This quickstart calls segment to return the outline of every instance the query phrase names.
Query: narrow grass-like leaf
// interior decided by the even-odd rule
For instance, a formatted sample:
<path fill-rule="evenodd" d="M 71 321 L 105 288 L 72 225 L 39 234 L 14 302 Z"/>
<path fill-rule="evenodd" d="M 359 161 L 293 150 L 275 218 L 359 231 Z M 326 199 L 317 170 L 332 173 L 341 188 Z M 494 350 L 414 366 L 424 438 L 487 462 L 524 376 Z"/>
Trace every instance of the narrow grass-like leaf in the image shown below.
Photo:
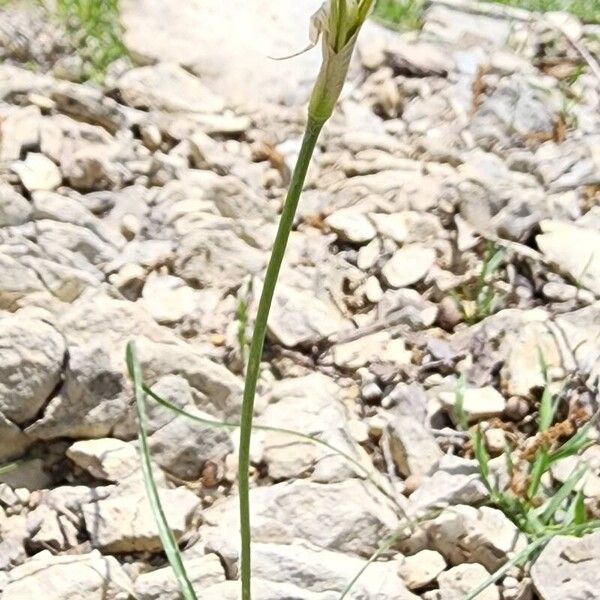
<path fill-rule="evenodd" d="M 587 516 L 585 504 L 585 496 L 581 490 L 576 493 L 567 510 L 567 513 L 563 523 L 566 525 L 583 525 L 587 520 Z"/>
<path fill-rule="evenodd" d="M 539 491 L 543 475 L 548 469 L 551 463 L 549 462 L 547 451 L 543 448 L 538 451 L 531 470 L 530 479 L 527 491 L 527 496 L 530 500 L 536 497 Z"/>
<path fill-rule="evenodd" d="M 488 491 L 493 492 L 493 487 L 490 481 L 489 474 L 490 474 L 489 467 L 489 455 L 485 446 L 485 441 L 480 427 L 478 426 L 475 431 L 474 449 L 475 455 L 482 480 Z"/>
<path fill-rule="evenodd" d="M 138 421 L 138 435 L 143 478 L 147 496 L 156 521 L 162 545 L 168 560 L 172 568 L 184 600 L 198 600 L 187 574 L 177 542 L 166 518 L 152 471 L 147 429 L 147 417 L 145 403 L 145 395 L 140 365 L 137 359 L 134 342 L 128 342 L 126 353 L 126 360 L 130 376 L 133 382 Z"/>
<path fill-rule="evenodd" d="M 600 411 L 597 411 L 588 422 L 579 429 L 574 435 L 555 451 L 550 454 L 548 458 L 550 463 L 552 464 L 564 458 L 571 456 L 577 455 L 593 442 L 588 435 L 591 429 L 600 415 Z"/>
<path fill-rule="evenodd" d="M 468 428 L 468 419 L 464 407 L 466 384 L 466 380 L 464 375 L 462 372 L 458 381 L 455 396 L 455 403 L 453 408 L 454 418 L 461 428 L 466 431 Z"/>
<path fill-rule="evenodd" d="M 18 462 L 11 462 L 13 463 L 9 463 L 0 466 L 0 475 L 3 475 L 9 473 L 13 471 L 18 467 L 20 463 Z"/>
<path fill-rule="evenodd" d="M 579 482 L 585 474 L 587 470 L 587 465 L 583 465 L 577 468 L 549 500 L 535 511 L 542 523 L 546 525 L 550 524 L 556 513 L 565 501 L 572 493 Z"/>
<path fill-rule="evenodd" d="M 340 596 L 338 600 L 344 600 L 351 591 L 354 586 L 369 566 L 392 547 L 395 543 L 405 535 L 406 527 L 392 534 L 383 540 L 379 545 L 377 549 L 369 558 L 361 568 L 347 585 Z"/>
<path fill-rule="evenodd" d="M 257 425 L 253 423 L 253 430 L 277 433 L 286 435 L 321 446 L 340 456 L 350 464 L 392 501 L 400 511 L 402 511 L 404 517 L 408 518 L 405 514 L 394 495 L 376 480 L 367 468 L 346 452 L 324 441 L 312 434 L 307 434 L 293 430 L 271 426 Z M 209 427 L 232 431 L 239 428 L 240 424 L 226 422 L 213 419 L 209 419 L 189 412 L 179 407 L 156 393 L 147 385 L 143 383 L 143 389 L 145 393 L 161 405 L 171 411 L 183 417 Z"/>

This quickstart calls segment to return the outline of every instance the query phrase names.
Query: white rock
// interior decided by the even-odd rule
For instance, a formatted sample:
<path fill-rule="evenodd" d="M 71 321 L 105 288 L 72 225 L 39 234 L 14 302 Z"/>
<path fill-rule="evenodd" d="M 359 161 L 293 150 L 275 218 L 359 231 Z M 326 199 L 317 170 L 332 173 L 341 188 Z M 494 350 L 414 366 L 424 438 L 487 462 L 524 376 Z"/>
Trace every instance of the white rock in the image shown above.
<path fill-rule="evenodd" d="M 7 184 L 0 183 L 0 227 L 20 225 L 26 222 L 30 219 L 32 211 L 30 203 L 22 196 L 15 191 Z"/>
<path fill-rule="evenodd" d="M 475 422 L 487 418 L 495 416 L 500 416 L 504 411 L 506 407 L 506 401 L 502 395 L 494 388 L 490 386 L 480 388 L 465 388 L 463 398 L 463 410 L 467 418 L 471 422 Z M 438 397 L 449 412 L 450 416 L 455 418 L 455 409 L 458 395 L 454 392 L 441 392 Z"/>
<path fill-rule="evenodd" d="M 446 562 L 443 556 L 436 551 L 428 550 L 423 550 L 414 555 L 404 558 L 399 568 L 399 572 L 401 576 L 410 590 L 418 590 L 427 586 L 435 580 L 446 568 Z"/>
<path fill-rule="evenodd" d="M 438 578 L 439 586 L 441 594 L 441 600 L 462 600 L 479 585 L 489 578 L 490 574 L 484 567 L 478 564 L 464 564 L 455 567 L 441 574 Z M 476 596 L 474 600 L 500 600 L 500 594 L 497 586 L 494 583 Z"/>
<path fill-rule="evenodd" d="M 333 304 L 315 297 L 312 292 L 291 287 L 281 283 L 277 288 L 272 307 L 268 330 L 270 335 L 278 342 L 287 347 L 294 347 L 300 345 L 317 342 L 333 334 L 348 328 L 350 324 L 339 312 Z"/>
<path fill-rule="evenodd" d="M 335 552 L 314 549 L 299 543 L 289 544 L 267 544 L 257 543 L 253 549 L 253 565 L 255 576 L 269 581 L 294 585 L 303 590 L 311 591 L 329 597 L 328 593 L 334 593 L 333 597 L 338 597 L 355 575 L 366 564 L 363 559 Z M 408 591 L 397 573 L 397 562 L 393 560 L 384 562 L 376 562 L 371 565 L 353 587 L 349 597 L 354 598 L 377 598 L 383 600 L 417 600 L 415 596 Z"/>
<path fill-rule="evenodd" d="M 379 234 L 392 239 L 398 243 L 403 243 L 407 240 L 409 233 L 408 225 L 405 213 L 395 213 L 391 214 L 375 213 L 371 213 L 370 217 L 374 224 Z"/>
<path fill-rule="evenodd" d="M 251 505 L 254 540 L 265 542 L 290 543 L 295 540 L 305 540 L 317 548 L 340 551 L 367 557 L 377 549 L 379 541 L 395 530 L 398 524 L 397 513 L 387 498 L 370 484 L 354 479 L 338 483 L 326 484 L 314 483 L 301 480 L 264 487 L 252 488 L 251 493 Z M 221 553 L 220 548 L 228 549 L 237 559 L 237 548 L 231 548 L 231 541 L 237 533 L 239 520 L 237 498 L 231 497 L 206 510 L 203 515 L 205 524 L 199 529 L 205 540 L 209 540 L 214 551 Z M 311 519 L 305 518 L 310 513 Z"/>
<path fill-rule="evenodd" d="M 375 265 L 382 252 L 382 244 L 380 238 L 375 238 L 365 246 L 361 246 L 358 252 L 357 267 L 365 272 Z"/>
<path fill-rule="evenodd" d="M 363 243 L 368 242 L 376 236 L 377 232 L 368 217 L 364 214 L 352 209 L 342 209 L 333 213 L 325 219 L 325 223 L 333 230 L 335 231 L 342 240 L 357 243 Z"/>
<path fill-rule="evenodd" d="M 488 498 L 488 491 L 478 474 L 454 474 L 443 471 L 438 471 L 425 480 L 410 497 L 410 508 L 416 514 L 420 514 L 433 508 L 441 508 L 455 504 L 479 504 Z"/>
<path fill-rule="evenodd" d="M 201 476 L 204 465 L 209 461 L 220 464 L 233 449 L 229 433 L 225 430 L 212 427 L 178 416 L 158 405 L 153 405 L 148 409 L 149 423 L 149 443 L 153 460 L 166 471 L 183 480 L 197 480 Z M 214 420 L 214 417 L 199 410 L 195 405 L 191 387 L 186 380 L 178 376 L 169 375 L 160 379 L 153 388 L 157 394 L 194 415 L 209 420 Z"/>
<path fill-rule="evenodd" d="M 60 380 L 65 351 L 65 341 L 58 331 L 46 323 L 40 320 L 11 316 L 0 320 L 0 411 L 4 416 L 18 424 L 24 423 L 32 419 L 44 404 Z"/>
<path fill-rule="evenodd" d="M 383 295 L 383 291 L 380 284 L 378 279 L 374 276 L 370 276 L 366 281 L 364 290 L 365 296 L 369 302 L 376 304 L 382 299 Z"/>
<path fill-rule="evenodd" d="M 342 390 L 331 379 L 319 373 L 313 373 L 304 377 L 283 380 L 276 382 L 267 398 L 269 403 L 257 420 L 259 424 L 288 429 L 315 436 L 348 454 L 360 462 L 364 455 L 361 449 L 351 441 L 347 412 L 339 399 Z M 262 432 L 263 458 L 269 468 L 269 476 L 277 480 L 299 477 L 313 469 L 313 479 L 317 478 L 321 481 L 337 481 L 356 476 L 354 467 L 330 450 L 314 443 L 286 434 L 275 432 Z M 366 458 L 362 463 L 368 468 L 369 462 Z M 327 474 L 324 473 L 324 463 L 327 463 Z"/>
<path fill-rule="evenodd" d="M 355 340 L 334 346 L 332 353 L 334 363 L 340 368 L 356 369 L 372 362 L 392 362 L 396 364 L 410 364 L 412 359 L 412 352 L 406 349 L 404 340 L 400 338 L 393 339 L 387 331 L 381 331 Z"/>
<path fill-rule="evenodd" d="M 100 438 L 102 439 L 77 441 L 69 447 L 66 454 L 73 462 L 96 478 L 113 482 L 117 482 L 130 476 L 140 468 L 140 460 L 137 450 L 132 444 L 112 438 Z"/>
<path fill-rule="evenodd" d="M 122 600 L 133 594 L 133 587 L 130 580 L 116 559 L 110 556 L 102 556 L 97 550 L 87 554 L 54 556 L 48 551 L 42 551 L 20 566 L 15 568 L 10 572 L 9 579 L 2 596 L 3 600 L 23 600 L 37 597 L 41 590 L 49 600 Z"/>
<path fill-rule="evenodd" d="M 265 254 L 261 251 L 247 243 L 232 231 L 228 229 L 218 230 L 195 230 L 184 236 L 177 246 L 175 272 L 188 281 L 197 282 L 200 286 L 222 288 L 234 288 L 249 274 L 254 274 L 262 271 L 265 263 Z"/>
<path fill-rule="evenodd" d="M 12 169 L 19 177 L 24 187 L 30 192 L 38 190 L 53 190 L 61 184 L 62 176 L 59 169 L 54 162 L 42 154 L 29 152 L 24 161 L 20 161 L 13 164 Z"/>
<path fill-rule="evenodd" d="M 197 290 L 188 287 L 182 279 L 169 275 L 159 275 L 152 273 L 147 279 L 143 289 L 140 302 L 149 313 L 161 324 L 175 323 L 182 320 L 186 316 L 192 314 L 198 307 L 200 303 L 200 297 Z"/>
<path fill-rule="evenodd" d="M 139 575 L 135 581 L 135 595 L 138 600 L 180 600 L 180 589 L 171 566 L 161 568 Z M 208 587 L 225 581 L 225 573 L 219 557 L 214 552 L 200 557 L 188 559 L 184 556 L 184 562 L 189 579 L 199 596 Z"/>
<path fill-rule="evenodd" d="M 94 547 L 110 553 L 119 553 L 149 551 L 157 551 L 161 549 L 161 543 L 155 518 L 146 495 L 142 493 L 112 497 L 83 505 L 82 510 L 87 531 Z M 187 531 L 194 513 L 200 502 L 199 498 L 188 489 L 180 488 L 172 490 L 160 490 L 160 495 L 167 521 L 176 538 L 180 537 Z"/>
<path fill-rule="evenodd" d="M 418 282 L 426 276 L 433 265 L 435 261 L 435 251 L 431 248 L 426 247 L 419 244 L 410 244 L 395 252 L 391 259 L 382 267 L 382 275 L 387 283 L 390 287 L 399 288 L 409 286 Z"/>
<path fill-rule="evenodd" d="M 419 420 L 411 416 L 399 416 L 392 419 L 387 429 L 390 443 L 390 448 L 394 462 L 401 474 L 405 477 L 412 475 L 422 476 L 427 474 L 443 455 L 441 450 L 431 432 L 426 429 Z"/>
<path fill-rule="evenodd" d="M 29 268 L 24 268 L 22 264 L 6 254 L 0 253 L 0 308 L 6 310 L 14 311 L 18 306 L 21 301 L 29 295 L 34 293 L 44 291 L 44 287 L 34 271 Z"/>
<path fill-rule="evenodd" d="M 551 539 L 531 568 L 531 574 L 534 586 L 541 600 L 564 600 L 568 598 L 596 598 L 600 585 L 600 532 L 595 532 L 578 539 L 574 537 L 558 536 Z"/>
<path fill-rule="evenodd" d="M 125 103 L 136 108 L 163 110 L 169 112 L 223 112 L 225 105 L 223 99 L 211 91 L 196 77 L 176 64 L 166 63 L 157 64 L 128 70 L 118 80 L 117 87 Z"/>
<path fill-rule="evenodd" d="M 0 161 L 13 161 L 19 159 L 23 150 L 39 144 L 39 133 L 41 117 L 40 109 L 36 106 L 31 105 L 23 108 L 15 107 L 15 110 L 10 110 L 7 115 L 3 114 L 3 118 L 0 127 Z"/>
<path fill-rule="evenodd" d="M 462 505 L 448 508 L 426 526 L 427 535 L 434 549 L 441 553 L 451 564 L 458 565 L 465 562 L 478 562 L 492 573 L 505 564 L 508 560 L 525 549 L 527 540 L 514 523 L 507 518 L 501 511 L 488 507 L 478 508 Z"/>
<path fill-rule="evenodd" d="M 549 261 L 555 264 L 577 284 L 592 291 L 597 295 L 600 295 L 600 233 L 592 229 L 583 228 L 568 222 L 546 220 L 541 223 L 543 233 L 535 238 L 541 251 Z"/>
<path fill-rule="evenodd" d="M 275 6 L 267 0 L 236 1 L 221 7 L 205 4 L 178 5 L 155 0 L 126 0 L 121 8 L 121 17 L 124 28 L 124 43 L 135 59 L 142 64 L 163 61 L 175 62 L 192 68 L 210 88 L 224 95 L 233 103 L 305 101 L 308 97 L 309 84 L 318 68 L 320 56 L 316 50 L 297 58 L 294 62 L 269 60 L 269 56 L 279 57 L 288 55 L 307 45 L 309 16 L 319 8 L 319 0 L 313 0 L 305 4 L 288 0 Z M 246 82 L 244 89 L 238 83 L 242 80 Z"/>

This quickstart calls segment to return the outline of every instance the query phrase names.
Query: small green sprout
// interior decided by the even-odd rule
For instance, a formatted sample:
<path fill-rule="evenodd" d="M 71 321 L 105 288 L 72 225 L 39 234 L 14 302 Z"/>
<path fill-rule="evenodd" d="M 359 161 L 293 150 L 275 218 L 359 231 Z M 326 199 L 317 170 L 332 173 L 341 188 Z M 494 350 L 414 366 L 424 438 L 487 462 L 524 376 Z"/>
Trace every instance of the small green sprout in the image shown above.
<path fill-rule="evenodd" d="M 474 324 L 493 314 L 499 307 L 503 297 L 497 293 L 493 285 L 492 280 L 504 260 L 505 252 L 491 243 L 486 248 L 481 269 L 475 282 L 471 285 L 462 285 L 459 294 L 455 292 L 452 296 L 465 322 L 470 325 Z"/>

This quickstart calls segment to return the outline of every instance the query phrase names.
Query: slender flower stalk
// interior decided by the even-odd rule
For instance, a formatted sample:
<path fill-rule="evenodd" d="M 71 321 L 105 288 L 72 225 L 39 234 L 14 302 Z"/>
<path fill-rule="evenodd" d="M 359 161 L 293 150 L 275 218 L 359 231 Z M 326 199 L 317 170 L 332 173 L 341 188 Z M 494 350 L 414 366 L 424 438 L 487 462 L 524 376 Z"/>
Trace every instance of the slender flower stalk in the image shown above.
<path fill-rule="evenodd" d="M 241 419 L 238 475 L 241 542 L 241 574 L 242 600 L 251 600 L 251 540 L 249 486 L 250 446 L 255 396 L 270 309 L 291 229 L 309 165 L 321 131 L 325 123 L 331 116 L 346 79 L 351 58 L 360 29 L 372 9 L 374 0 L 328 0 L 311 19 L 311 44 L 315 46 L 321 36 L 323 58 L 322 65 L 311 96 L 308 109 L 308 119 L 301 147 L 282 212 L 263 284 L 249 354 L 245 382 Z"/>

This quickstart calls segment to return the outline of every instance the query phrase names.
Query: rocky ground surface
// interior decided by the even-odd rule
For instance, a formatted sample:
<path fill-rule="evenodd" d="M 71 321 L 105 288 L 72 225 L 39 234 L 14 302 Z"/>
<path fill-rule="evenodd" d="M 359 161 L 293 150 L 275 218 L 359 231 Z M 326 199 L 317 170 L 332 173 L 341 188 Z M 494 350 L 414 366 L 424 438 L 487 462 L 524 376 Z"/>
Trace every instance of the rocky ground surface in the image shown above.
<path fill-rule="evenodd" d="M 576 409 L 589 417 L 597 408 L 600 358 L 600 82 L 580 50 L 600 56 L 600 29 L 557 14 L 540 21 L 517 12 L 497 17 L 436 3 L 426 11 L 422 32 L 399 35 L 369 25 L 336 116 L 327 127 L 311 169 L 273 307 L 256 408 L 258 423 L 311 433 L 351 455 L 373 473 L 367 480 L 342 458 L 311 443 L 273 432 L 256 432 L 253 443 L 253 514 L 255 599 L 334 600 L 382 541 L 400 527 L 403 515 L 443 509 L 366 570 L 349 597 L 385 600 L 458 600 L 525 546 L 525 538 L 503 513 L 491 508 L 456 407 L 457 389 L 462 388 L 464 419 L 482 426 L 494 464 L 502 464 L 505 443 L 518 448 L 535 434 L 536 409 L 544 382 L 537 351 L 541 349 L 556 387 L 566 385 L 562 419 Z M 282 66 L 244 52 L 249 38 L 267 36 L 275 55 L 304 42 L 304 15 L 257 13 L 274 22 L 266 31 L 227 29 L 213 13 L 202 31 L 205 7 L 185 2 L 186 18 L 174 19 L 182 3 L 124 2 L 125 40 L 136 66 L 113 65 L 102 88 L 76 82 L 77 63 L 65 41 L 40 13 L 5 10 L 0 23 L 0 392 L 0 463 L 21 458 L 17 469 L 0 477 L 0 587 L 2 600 L 24 600 L 44 594 L 50 600 L 175 600 L 179 597 L 144 494 L 139 465 L 131 386 L 125 370 L 125 344 L 135 338 L 147 382 L 159 393 L 199 415 L 237 421 L 241 402 L 240 305 L 252 313 L 305 119 L 301 97 L 318 61 L 318 51 Z M 201 598 L 237 598 L 236 436 L 192 423 L 150 403 L 150 444 L 167 514 Z M 595 597 L 600 583 L 599 532 L 580 539 L 556 537 L 531 568 L 514 568 L 479 596 L 480 600 L 570 600 Z M 491 311 L 477 302 L 477 282 L 491 244 L 505 252 L 489 287 L 496 300 Z M 600 444 L 586 450 L 590 467 L 584 488 L 588 513 L 597 514 L 600 491 Z M 209 30 L 213 43 L 204 46 L 191 33 Z M 573 463 L 556 469 L 555 479 L 564 481 Z M 237 57 L 252 68 L 243 76 L 235 70 Z"/>

